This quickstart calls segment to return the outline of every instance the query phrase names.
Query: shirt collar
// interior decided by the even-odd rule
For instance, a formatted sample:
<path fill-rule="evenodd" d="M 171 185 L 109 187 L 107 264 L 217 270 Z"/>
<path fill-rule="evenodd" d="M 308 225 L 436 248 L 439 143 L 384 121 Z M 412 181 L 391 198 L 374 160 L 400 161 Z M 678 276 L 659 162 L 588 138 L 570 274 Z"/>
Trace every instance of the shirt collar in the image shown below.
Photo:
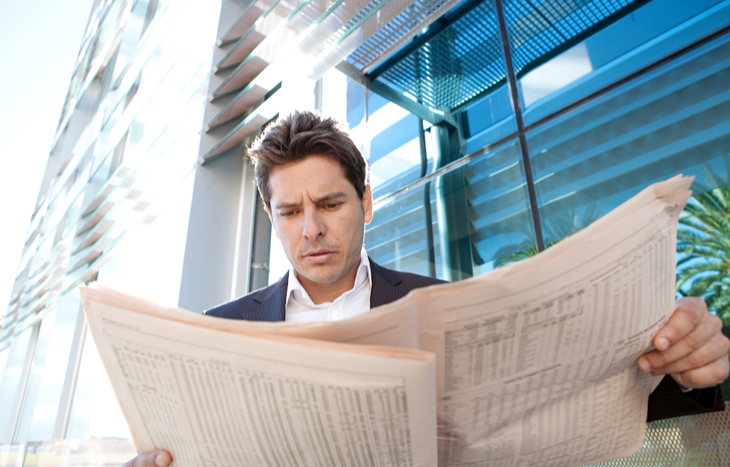
<path fill-rule="evenodd" d="M 303 300 L 308 306 L 315 307 L 326 306 L 329 301 L 319 305 L 315 305 L 297 278 L 294 268 L 290 267 L 288 274 L 288 282 L 285 307 L 288 307 L 290 301 L 296 291 L 296 300 Z M 350 291 L 355 289 L 367 279 L 372 290 L 372 277 L 369 259 L 364 246 L 361 251 L 360 263 L 358 268 L 354 286 Z"/>

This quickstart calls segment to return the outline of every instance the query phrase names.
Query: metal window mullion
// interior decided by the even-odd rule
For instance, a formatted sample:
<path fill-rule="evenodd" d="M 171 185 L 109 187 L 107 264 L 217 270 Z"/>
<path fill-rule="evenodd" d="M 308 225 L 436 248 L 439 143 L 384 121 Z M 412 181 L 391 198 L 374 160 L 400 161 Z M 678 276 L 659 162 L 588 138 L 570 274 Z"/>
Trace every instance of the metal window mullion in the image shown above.
<path fill-rule="evenodd" d="M 73 404 L 84 346 L 87 330 L 86 321 L 83 311 L 79 309 L 77 317 L 77 321 L 72 344 L 69 356 L 65 378 L 53 433 L 53 439 L 67 439 Z"/>
<path fill-rule="evenodd" d="M 514 72 L 507 28 L 503 12 L 502 0 L 494 0 L 496 14 L 502 40 L 502 45 L 505 63 L 507 81 L 510 93 L 518 129 L 518 136 L 523 160 L 523 164 L 531 209 L 532 217 L 535 231 L 536 243 L 538 251 L 544 250 L 544 245 L 536 195 L 526 139 L 525 130 L 521 112 L 521 105 L 517 88 L 516 78 Z"/>
<path fill-rule="evenodd" d="M 15 412 L 13 416 L 12 430 L 10 438 L 11 442 L 18 442 L 17 438 L 20 423 L 24 406 L 34 358 L 37 346 L 40 328 L 42 320 L 33 326 L 27 349 L 26 357 L 19 384 L 20 391 L 16 398 L 16 403 Z"/>
<path fill-rule="evenodd" d="M 253 258 L 256 206 L 258 194 L 256 188 L 253 168 L 245 160 L 241 168 L 241 180 L 237 214 L 236 233 L 234 251 L 234 261 L 231 280 L 230 295 L 229 299 L 232 300 L 251 291 L 251 278 L 253 274 L 254 264 Z M 263 269 L 268 270 L 268 261 L 266 261 Z"/>

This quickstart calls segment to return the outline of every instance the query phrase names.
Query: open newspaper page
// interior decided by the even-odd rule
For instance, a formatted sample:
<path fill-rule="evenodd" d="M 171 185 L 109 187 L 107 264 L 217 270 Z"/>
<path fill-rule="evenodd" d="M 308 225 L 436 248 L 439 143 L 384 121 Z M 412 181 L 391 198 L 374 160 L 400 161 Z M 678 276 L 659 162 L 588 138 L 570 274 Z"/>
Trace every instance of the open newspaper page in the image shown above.
<path fill-rule="evenodd" d="M 418 348 L 436 354 L 435 385 L 424 381 L 420 397 L 406 391 L 413 465 L 436 465 L 435 458 L 418 463 L 435 452 L 424 445 L 415 445 L 425 421 L 418 428 L 417 414 L 432 418 L 427 397 L 437 398 L 439 466 L 577 466 L 628 455 L 639 449 L 643 441 L 648 396 L 661 378 L 648 378 L 639 371 L 635 359 L 652 348 L 651 339 L 673 312 L 677 217 L 689 197 L 690 178 L 678 177 L 649 187 L 584 230 L 528 260 L 473 279 L 416 290 L 400 300 L 344 321 L 319 323 L 257 323 L 213 318 L 161 307 L 113 292 L 115 306 L 134 311 L 121 325 L 116 311 L 107 310 L 110 326 L 104 320 L 92 326 L 92 332 L 109 334 L 112 347 L 100 353 L 112 354 L 135 341 L 121 331 L 128 328 L 142 329 L 140 315 L 155 316 L 184 329 L 203 328 L 230 334 L 233 341 L 210 337 L 202 340 L 164 324 L 159 334 L 176 336 L 174 351 L 213 361 L 262 361 L 255 371 L 282 369 L 272 379 L 294 374 L 296 382 L 330 371 L 322 384 L 339 371 L 349 379 L 380 372 L 382 365 L 356 365 L 341 357 L 313 373 L 284 351 L 281 364 L 269 365 L 269 347 L 283 348 L 279 342 L 249 344 L 242 336 L 274 336 L 313 339 L 354 344 Z M 249 434 L 272 433 L 258 428 L 270 410 L 276 423 L 287 417 L 277 406 L 283 403 L 272 392 L 261 402 L 263 410 L 252 405 L 237 414 Z M 338 437 L 336 445 L 314 444 L 314 437 L 298 441 L 316 451 L 323 445 L 331 459 L 333 450 L 356 449 L 365 452 L 358 440 Z M 194 404 L 195 398 L 219 389 L 191 390 L 183 384 L 174 402 L 180 411 Z M 123 409 L 133 392 L 126 376 L 111 377 Z M 338 465 L 319 458 L 272 458 L 277 462 L 294 465 Z M 218 416 L 212 412 L 204 423 L 172 421 L 165 426 L 199 426 L 211 431 Z M 173 445 L 139 439 L 141 449 Z M 137 337 L 133 348 L 151 348 L 147 338 Z M 236 370 L 232 370 L 230 381 L 246 390 Z M 111 370 L 106 360 L 107 372 L 126 375 L 120 366 Z M 347 465 L 412 465 L 366 462 Z M 220 459 L 220 453 L 209 457 L 219 463 L 239 463 Z M 393 375 L 387 372 L 371 380 L 381 382 Z M 354 448 L 339 445 L 340 440 L 357 443 Z M 126 414 L 136 436 L 134 415 Z M 216 438 L 212 450 L 226 444 Z M 102 286 L 84 293 L 102 293 Z M 316 352 L 306 362 L 319 361 Z"/>
<path fill-rule="evenodd" d="M 671 180 L 648 190 L 577 235 L 563 241 L 541 255 L 491 274 L 445 287 L 416 290 L 409 299 L 417 303 L 420 322 L 420 348 L 437 354 L 439 438 L 439 466 L 583 465 L 632 454 L 643 445 L 648 396 L 661 378 L 649 378 L 639 371 L 635 359 L 653 348 L 651 339 L 673 313 L 677 216 L 689 197 L 689 178 Z"/>
<path fill-rule="evenodd" d="M 101 288 L 82 287 L 81 292 L 89 327 L 139 451 L 169 450 L 176 466 L 275 466 L 290 465 L 313 466 L 436 466 L 435 365 L 433 355 L 419 351 L 334 343 L 270 335 L 247 331 L 242 321 L 237 331 L 206 328 L 209 323 L 219 324 L 222 320 L 154 305 Z"/>

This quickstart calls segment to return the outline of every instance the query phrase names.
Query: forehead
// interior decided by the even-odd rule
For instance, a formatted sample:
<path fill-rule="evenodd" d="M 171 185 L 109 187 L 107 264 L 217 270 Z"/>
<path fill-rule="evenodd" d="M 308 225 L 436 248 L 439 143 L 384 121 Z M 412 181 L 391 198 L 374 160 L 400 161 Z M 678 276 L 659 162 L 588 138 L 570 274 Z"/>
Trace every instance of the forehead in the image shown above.
<path fill-rule="evenodd" d="M 297 198 L 304 195 L 311 196 L 337 191 L 351 191 L 355 194 L 355 188 L 346 177 L 342 166 L 336 159 L 323 155 L 313 155 L 300 160 L 273 167 L 269 177 L 269 192 L 272 203 L 276 200 L 283 201 L 294 201 L 290 198 Z"/>

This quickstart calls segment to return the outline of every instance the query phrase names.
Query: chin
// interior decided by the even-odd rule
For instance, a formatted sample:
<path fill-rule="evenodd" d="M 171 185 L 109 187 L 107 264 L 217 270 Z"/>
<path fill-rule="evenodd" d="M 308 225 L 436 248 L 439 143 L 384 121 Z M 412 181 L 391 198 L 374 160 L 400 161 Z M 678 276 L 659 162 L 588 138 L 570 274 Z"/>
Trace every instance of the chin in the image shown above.
<path fill-rule="evenodd" d="M 308 280 L 312 282 L 323 284 L 332 283 L 336 281 L 344 275 L 326 271 L 309 269 L 304 271 L 304 274 L 300 273 Z"/>

